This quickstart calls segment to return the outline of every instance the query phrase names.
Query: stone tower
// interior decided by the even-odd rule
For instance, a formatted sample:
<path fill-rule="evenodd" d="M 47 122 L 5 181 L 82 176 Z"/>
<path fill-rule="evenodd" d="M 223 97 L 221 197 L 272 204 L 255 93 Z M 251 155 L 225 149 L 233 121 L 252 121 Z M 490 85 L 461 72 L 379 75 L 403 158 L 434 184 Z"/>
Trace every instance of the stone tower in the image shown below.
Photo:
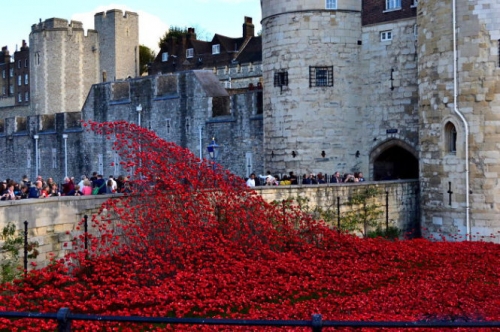
<path fill-rule="evenodd" d="M 265 168 L 272 172 L 293 171 L 297 174 L 322 171 L 330 173 L 345 165 L 354 166 L 359 170 L 367 171 L 368 158 L 359 159 L 361 144 L 361 86 L 355 78 L 360 77 L 360 55 L 362 34 L 361 27 L 361 1 L 357 0 L 329 1 L 321 0 L 262 0 L 263 55 L 264 115 L 264 140 Z"/>
<path fill-rule="evenodd" d="M 85 36 L 82 23 L 74 20 L 68 24 L 68 20 L 53 18 L 32 25 L 30 36 L 30 59 L 31 111 L 33 115 L 51 114 L 65 112 L 80 112 L 91 85 L 98 82 L 99 72 L 98 68 L 99 60 L 96 50 L 98 46 L 98 40 L 97 33 L 91 29 Z"/>
<path fill-rule="evenodd" d="M 499 1 L 463 0 L 419 1 L 418 6 L 419 48 L 418 46 L 420 133 L 420 173 L 422 197 L 422 224 L 434 233 L 457 234 L 465 235 L 470 232 L 474 236 L 487 236 L 500 230 L 498 218 L 500 207 L 500 62 L 500 21 L 496 18 L 500 16 L 500 5 Z"/>
<path fill-rule="evenodd" d="M 33 25 L 30 35 L 30 56 L 31 114 L 36 115 L 51 114 L 69 112 L 80 112 L 91 85 L 101 82 L 138 76 L 139 64 L 138 14 L 116 10 L 110 10 L 105 13 L 101 12 L 95 15 L 95 30 L 88 30 L 86 35 L 81 22 L 54 18 L 45 20 Z"/>
<path fill-rule="evenodd" d="M 138 21 L 139 17 L 136 13 L 127 11 L 123 12 L 117 9 L 99 13 L 94 16 L 95 28 L 99 36 L 99 45 L 101 77 L 102 81 L 110 81 L 139 76 L 139 40 Z"/>

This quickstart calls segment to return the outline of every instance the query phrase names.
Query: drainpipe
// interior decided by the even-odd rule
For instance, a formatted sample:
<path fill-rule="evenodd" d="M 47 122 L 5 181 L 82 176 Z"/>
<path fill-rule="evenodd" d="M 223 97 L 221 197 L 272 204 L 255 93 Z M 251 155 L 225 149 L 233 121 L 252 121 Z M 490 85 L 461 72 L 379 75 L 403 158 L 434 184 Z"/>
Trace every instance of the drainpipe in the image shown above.
<path fill-rule="evenodd" d="M 454 91 L 454 111 L 459 117 L 462 121 L 464 125 L 465 133 L 465 173 L 466 207 L 466 215 L 467 241 L 471 241 L 471 228 L 469 216 L 470 214 L 470 200 L 469 177 L 469 126 L 467 121 L 463 115 L 459 110 L 457 106 L 458 102 L 457 74 L 457 40 L 456 17 L 456 0 L 452 0 L 453 26 L 453 79 L 454 83 L 453 87 Z"/>
<path fill-rule="evenodd" d="M 198 126 L 199 132 L 199 153 L 200 163 L 203 159 L 203 154 L 202 137 L 202 132 L 203 126 L 201 125 Z"/>

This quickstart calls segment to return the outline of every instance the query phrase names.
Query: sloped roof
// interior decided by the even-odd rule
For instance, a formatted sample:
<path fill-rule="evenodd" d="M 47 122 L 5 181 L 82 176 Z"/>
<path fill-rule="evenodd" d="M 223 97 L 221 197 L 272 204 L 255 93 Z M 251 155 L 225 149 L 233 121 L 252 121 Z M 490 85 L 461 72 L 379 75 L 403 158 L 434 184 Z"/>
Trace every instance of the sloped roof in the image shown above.
<path fill-rule="evenodd" d="M 236 58 L 240 64 L 241 63 L 258 62 L 262 61 L 262 39 L 260 35 L 256 37 L 251 37 L 251 38 L 240 52 Z"/>
<path fill-rule="evenodd" d="M 234 52 L 239 50 L 244 41 L 244 38 L 240 37 L 241 38 L 232 38 L 224 36 L 219 34 L 215 34 L 213 39 L 212 40 L 212 44 L 217 44 L 217 40 L 219 44 L 220 42 L 221 48 L 221 53 L 223 49 L 227 52 Z"/>
<path fill-rule="evenodd" d="M 191 72 L 196 76 L 207 96 L 212 97 L 216 97 L 229 96 L 226 90 L 222 87 L 218 78 L 212 71 L 208 70 L 195 70 Z"/>

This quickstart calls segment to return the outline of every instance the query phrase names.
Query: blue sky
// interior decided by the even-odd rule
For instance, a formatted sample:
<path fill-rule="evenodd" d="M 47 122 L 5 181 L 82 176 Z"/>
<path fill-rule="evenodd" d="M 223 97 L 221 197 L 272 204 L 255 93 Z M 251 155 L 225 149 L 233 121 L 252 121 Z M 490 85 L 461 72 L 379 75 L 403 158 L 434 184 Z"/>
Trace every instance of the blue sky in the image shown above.
<path fill-rule="evenodd" d="M 137 12 L 139 16 L 140 43 L 157 50 L 158 40 L 171 25 L 183 27 L 194 27 L 199 37 L 207 36 L 212 37 L 215 32 L 230 37 L 242 37 L 242 26 L 245 16 L 252 17 L 257 32 L 261 30 L 260 22 L 261 18 L 260 1 L 256 0 L 116 0 L 112 2 L 107 2 L 103 0 L 86 0 L 82 1 L 66 0 L 23 0 L 22 2 L 8 1 L 2 4 L 2 14 L 0 22 L 0 46 L 7 46 L 12 55 L 16 49 L 16 45 L 20 46 L 24 38 L 29 44 L 29 34 L 31 30 L 31 25 L 49 18 L 55 17 L 70 20 L 82 21 L 85 29 L 93 28 L 93 15 L 98 12 L 113 8 Z"/>

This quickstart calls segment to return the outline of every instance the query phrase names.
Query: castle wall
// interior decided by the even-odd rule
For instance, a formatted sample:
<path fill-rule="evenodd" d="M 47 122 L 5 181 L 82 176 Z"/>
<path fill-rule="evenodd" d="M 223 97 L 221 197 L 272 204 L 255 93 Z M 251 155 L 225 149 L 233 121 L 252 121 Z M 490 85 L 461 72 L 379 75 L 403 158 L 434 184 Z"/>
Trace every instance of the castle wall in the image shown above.
<path fill-rule="evenodd" d="M 137 13 L 118 10 L 117 9 L 99 13 L 94 16 L 94 24 L 99 37 L 99 63 L 101 74 L 101 80 L 93 82 L 112 81 L 129 77 L 135 77 L 139 76 L 139 37 L 138 24 L 139 18 Z"/>
<path fill-rule="evenodd" d="M 484 1 L 457 1 L 457 90 L 458 99 L 454 101 L 452 1 L 420 2 L 418 6 L 419 42 L 419 91 L 421 162 L 421 173 L 423 224 L 436 234 L 441 231 L 449 234 L 466 233 L 467 194 L 466 177 L 470 179 L 470 219 L 472 234 L 489 235 L 498 228 L 498 221 L 500 185 L 498 178 L 500 171 L 499 137 L 500 91 L 499 45 L 500 31 L 500 21 L 491 18 L 500 16 L 500 4 Z M 455 106 L 466 120 L 469 131 L 469 160 L 466 160 L 465 139 L 466 133 L 464 123 L 454 110 Z M 450 148 L 450 140 L 454 141 L 451 130 L 454 126 L 456 130 L 456 149 Z M 470 175 L 466 174 L 466 161 L 470 168 Z"/>
<path fill-rule="evenodd" d="M 354 156 L 362 145 L 362 136 L 358 134 L 363 126 L 362 110 L 363 100 L 361 86 L 357 80 L 360 76 L 360 54 L 361 26 L 360 9 L 354 6 L 355 1 L 345 1 L 346 10 L 324 10 L 325 1 L 310 1 L 303 7 L 303 1 L 262 1 L 263 22 L 263 67 L 264 93 L 264 137 L 266 169 L 272 172 L 293 171 L 297 174 L 309 172 L 322 172 L 330 174 L 335 170 L 346 171 L 353 167 L 360 171 L 367 173 L 368 159 L 365 154 L 363 162 Z M 287 76 L 287 84 L 277 85 L 274 78 L 281 73 Z M 319 80 L 321 74 L 329 75 L 327 80 Z M 326 157 L 321 157 L 324 150 Z M 339 1 L 339 9 L 343 8 Z"/>
<path fill-rule="evenodd" d="M 415 28 L 416 20 L 413 18 L 363 27 L 361 60 L 362 68 L 361 74 L 358 78 L 362 87 L 364 99 L 363 111 L 361 116 L 362 124 L 360 125 L 361 131 L 362 144 L 352 148 L 360 151 L 360 156 L 366 156 L 383 144 L 392 140 L 399 140 L 406 143 L 415 151 L 419 150 L 418 131 L 419 127 L 418 98 L 417 65 L 418 61 Z M 393 39 L 386 41 L 381 41 L 381 35 L 382 31 L 390 31 Z M 372 169 L 369 178 L 373 178 Z"/>
<path fill-rule="evenodd" d="M 8 222 L 14 222 L 18 231 L 24 231 L 24 221 L 28 221 L 28 239 L 39 243 L 38 249 L 40 254 L 35 260 L 38 268 L 47 266 L 51 258 L 62 258 L 73 249 L 72 240 L 83 233 L 83 227 L 78 225 L 84 215 L 88 215 L 89 226 L 92 216 L 97 213 L 102 203 L 108 199 L 114 199 L 121 194 L 112 195 L 85 196 L 75 197 L 51 197 L 44 199 L 31 199 L 5 202 L 0 200 L 0 229 L 4 228 Z M 256 190 L 267 202 L 280 201 L 300 196 L 309 200 L 308 204 L 310 208 L 321 207 L 325 210 L 336 211 L 337 196 L 341 198 L 341 203 L 343 206 L 353 192 L 364 190 L 368 187 L 374 187 L 382 193 L 375 202 L 385 212 L 385 193 L 387 191 L 389 220 L 391 226 L 397 226 L 407 234 L 409 232 L 413 233 L 418 227 L 418 181 L 395 181 L 381 184 L 366 183 L 362 184 L 326 186 L 295 186 L 257 187 Z M 385 213 L 380 219 L 381 224 L 385 225 Z M 90 227 L 88 232 L 95 235 L 94 228 Z M 346 210 L 342 205 L 341 214 Z"/>
<path fill-rule="evenodd" d="M 98 57 L 95 49 L 98 43 L 97 32 L 90 30 L 85 34 L 81 22 L 72 22 L 68 24 L 68 20 L 53 18 L 32 26 L 32 30 L 30 34 L 30 60 L 31 110 L 33 115 L 80 111 L 90 87 L 94 83 L 98 82 Z"/>
<path fill-rule="evenodd" d="M 123 120 L 138 124 L 137 106 L 141 104 L 141 124 L 166 140 L 190 149 L 196 156 L 200 156 L 200 138 L 203 158 L 208 158 L 206 148 L 214 136 L 221 149 L 218 162 L 236 174 L 245 177 L 249 169 L 253 171 L 263 173 L 262 137 L 262 114 L 258 114 L 258 95 L 261 91 L 254 91 L 223 97 L 212 96 L 201 82 L 208 74 L 212 80 L 209 85 L 219 85 L 217 78 L 210 71 L 184 72 L 166 75 L 151 76 L 119 82 L 95 85 L 91 90 L 82 114 L 83 120 L 106 121 Z M 84 132 L 83 140 L 87 143 L 83 147 L 83 155 L 88 156 L 87 169 L 96 170 L 102 169 L 105 174 L 122 174 L 123 170 L 109 166 L 117 158 L 112 151 L 110 142 L 103 137 Z M 226 114 L 214 116 L 214 102 L 215 98 L 227 98 L 229 107 Z"/>

